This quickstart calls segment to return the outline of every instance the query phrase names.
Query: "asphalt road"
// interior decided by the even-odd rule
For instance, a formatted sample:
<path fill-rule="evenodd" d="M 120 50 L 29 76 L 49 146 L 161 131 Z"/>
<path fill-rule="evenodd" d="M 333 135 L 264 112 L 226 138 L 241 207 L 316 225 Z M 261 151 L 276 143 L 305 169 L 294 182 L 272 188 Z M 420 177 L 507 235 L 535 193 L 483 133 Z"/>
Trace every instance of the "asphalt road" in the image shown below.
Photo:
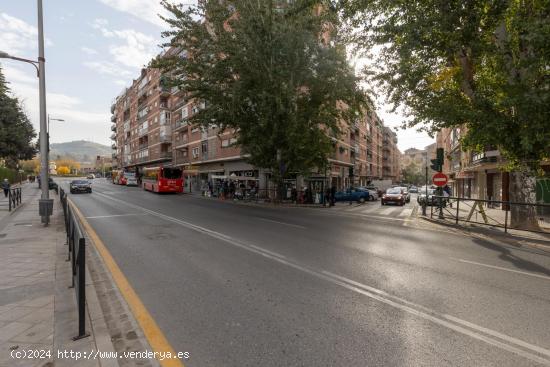
<path fill-rule="evenodd" d="M 187 366 L 550 366 L 550 250 L 510 246 L 495 240 L 482 240 L 417 226 L 414 220 L 397 216 L 376 216 L 374 209 L 368 216 L 339 209 L 282 208 L 242 205 L 185 195 L 158 195 L 135 188 L 116 186 L 103 179 L 94 179 L 92 194 L 71 195 L 73 200 L 96 231 L 176 351 L 188 351 L 191 357 Z"/>

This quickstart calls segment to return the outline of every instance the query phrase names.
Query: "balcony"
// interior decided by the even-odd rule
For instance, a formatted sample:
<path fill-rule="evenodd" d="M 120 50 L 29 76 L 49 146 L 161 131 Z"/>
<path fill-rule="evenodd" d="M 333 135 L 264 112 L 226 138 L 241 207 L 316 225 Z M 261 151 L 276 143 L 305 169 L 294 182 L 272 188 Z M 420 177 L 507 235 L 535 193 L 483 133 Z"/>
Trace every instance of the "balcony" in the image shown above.
<path fill-rule="evenodd" d="M 471 160 L 472 165 L 476 165 L 486 163 L 496 163 L 498 158 L 500 154 L 499 150 L 489 150 L 484 152 L 476 153 L 472 153 Z"/>
<path fill-rule="evenodd" d="M 170 151 L 161 151 L 159 155 L 160 158 L 167 158 L 171 159 L 172 157 L 172 152 Z"/>
<path fill-rule="evenodd" d="M 144 150 L 148 148 L 148 142 L 144 143 L 139 144 L 138 148 L 140 149 L 138 150 Z"/>
<path fill-rule="evenodd" d="M 111 131 L 116 132 L 117 129 L 116 124 L 112 124 L 114 125 L 111 125 Z"/>
<path fill-rule="evenodd" d="M 116 122 L 116 115 L 113 114 L 111 117 L 111 122 Z"/>
<path fill-rule="evenodd" d="M 117 147 L 116 143 L 113 143 L 111 146 L 112 149 L 115 150 L 117 149 Z"/>
<path fill-rule="evenodd" d="M 116 133 L 112 133 L 114 134 L 111 134 L 110 139 L 112 140 L 116 140 Z"/>
<path fill-rule="evenodd" d="M 159 135 L 159 141 L 162 143 L 171 143 L 172 141 L 171 135 L 168 133 L 169 134 Z"/>
<path fill-rule="evenodd" d="M 161 97 L 169 97 L 171 93 L 171 91 L 170 87 L 160 84 L 159 85 L 158 90 L 159 92 Z"/>
<path fill-rule="evenodd" d="M 112 159 L 117 159 L 118 158 L 118 154 L 116 153 L 112 153 L 112 156 L 111 154 Z"/>
<path fill-rule="evenodd" d="M 138 136 L 140 137 L 146 135 L 148 132 L 148 127 L 143 127 L 138 130 Z"/>
<path fill-rule="evenodd" d="M 182 118 L 182 119 L 177 120 L 174 125 L 174 127 L 175 131 L 176 131 L 181 128 L 187 127 L 188 125 L 188 120 L 186 118 Z"/>
<path fill-rule="evenodd" d="M 112 102 L 111 107 L 111 113 L 114 114 L 116 105 L 116 100 Z"/>

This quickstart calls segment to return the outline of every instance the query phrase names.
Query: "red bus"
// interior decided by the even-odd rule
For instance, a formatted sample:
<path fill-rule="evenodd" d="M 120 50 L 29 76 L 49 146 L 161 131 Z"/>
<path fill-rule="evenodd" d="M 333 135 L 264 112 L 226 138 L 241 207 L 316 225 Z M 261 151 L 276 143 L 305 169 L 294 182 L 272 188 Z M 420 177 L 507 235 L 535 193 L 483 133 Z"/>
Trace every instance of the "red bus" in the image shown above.
<path fill-rule="evenodd" d="M 144 190 L 155 192 L 168 192 L 179 193 L 183 192 L 183 173 L 181 168 L 163 167 L 157 167 L 153 168 L 145 168 L 143 171 L 142 181 Z"/>

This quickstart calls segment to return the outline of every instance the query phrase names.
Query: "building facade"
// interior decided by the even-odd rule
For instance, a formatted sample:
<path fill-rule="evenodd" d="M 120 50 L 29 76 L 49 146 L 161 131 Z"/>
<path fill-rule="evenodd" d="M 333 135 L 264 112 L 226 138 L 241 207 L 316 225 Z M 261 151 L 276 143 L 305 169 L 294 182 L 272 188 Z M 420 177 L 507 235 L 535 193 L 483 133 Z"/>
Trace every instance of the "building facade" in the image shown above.
<path fill-rule="evenodd" d="M 400 167 L 401 170 L 411 167 L 415 168 L 416 172 L 420 174 L 425 175 L 425 168 L 428 167 L 428 179 L 430 180 L 435 172 L 430 168 L 431 164 L 431 160 L 436 158 L 437 143 L 434 143 L 427 146 L 423 149 L 411 148 L 405 150 L 401 156 Z"/>
<path fill-rule="evenodd" d="M 184 174 L 186 192 L 204 190 L 210 182 L 214 186 L 226 180 L 239 181 L 243 186 L 264 189 L 273 189 L 269 171 L 250 165 L 236 143 L 237 137 L 234 131 L 221 131 L 215 126 L 206 128 L 189 124 L 189 118 L 206 106 L 202 103 L 187 99 L 179 89 L 165 87 L 160 69 L 144 68 L 139 77 L 114 100 L 111 107 L 113 168 L 133 171 L 139 174 L 147 167 L 167 166 L 182 167 Z M 332 136 L 334 150 L 326 167 L 322 167 L 305 176 L 290 174 L 286 184 L 301 189 L 307 187 L 316 192 L 331 184 L 340 189 L 352 186 L 366 185 L 373 179 L 390 178 L 397 182 L 399 178 L 399 154 L 396 134 L 384 125 L 374 111 L 369 111 L 363 118 L 359 118 L 350 124 L 342 123 L 340 136 Z"/>

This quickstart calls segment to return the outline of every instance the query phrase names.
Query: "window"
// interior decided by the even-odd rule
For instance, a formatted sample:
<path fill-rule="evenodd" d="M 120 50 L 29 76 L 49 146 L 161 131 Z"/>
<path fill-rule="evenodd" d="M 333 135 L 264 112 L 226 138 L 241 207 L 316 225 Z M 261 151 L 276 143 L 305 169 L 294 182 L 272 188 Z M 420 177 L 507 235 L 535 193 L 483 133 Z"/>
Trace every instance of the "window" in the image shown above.
<path fill-rule="evenodd" d="M 202 153 L 207 153 L 208 151 L 208 142 L 203 142 L 202 145 Z"/>
<path fill-rule="evenodd" d="M 228 147 L 229 145 L 229 140 L 227 139 L 223 139 L 225 140 L 222 140 L 221 146 L 224 147 Z"/>
<path fill-rule="evenodd" d="M 188 117 L 189 113 L 188 112 L 188 107 L 186 106 L 185 105 L 182 109 L 182 118 L 184 118 L 184 119 Z"/>
<path fill-rule="evenodd" d="M 192 154 L 193 158 L 198 158 L 199 154 L 199 147 L 194 147 L 192 150 Z"/>

